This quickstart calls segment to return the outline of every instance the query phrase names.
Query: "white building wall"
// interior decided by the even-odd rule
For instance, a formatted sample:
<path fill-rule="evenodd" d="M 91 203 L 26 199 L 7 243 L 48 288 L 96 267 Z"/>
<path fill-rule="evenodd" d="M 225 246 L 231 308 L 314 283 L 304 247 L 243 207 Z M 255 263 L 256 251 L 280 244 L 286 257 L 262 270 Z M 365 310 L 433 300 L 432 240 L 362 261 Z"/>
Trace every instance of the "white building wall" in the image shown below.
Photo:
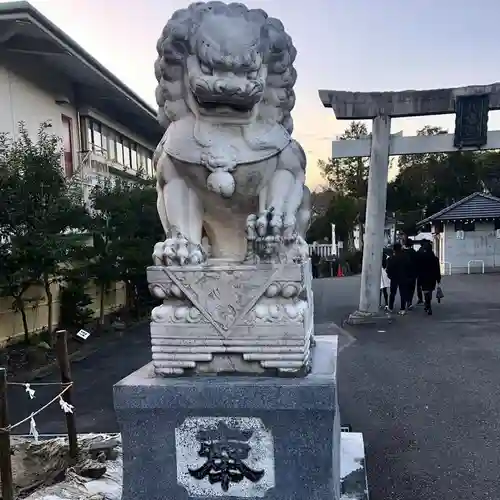
<path fill-rule="evenodd" d="M 473 260 L 484 262 L 485 272 L 496 270 L 500 265 L 500 239 L 496 239 L 496 233 L 493 222 L 476 222 L 475 231 L 464 232 L 464 239 L 458 239 L 456 235 L 454 223 L 446 223 L 444 228 L 446 237 L 443 237 L 444 251 L 444 261 L 449 262 L 452 267 L 452 274 L 463 274 L 467 273 L 468 263 Z M 471 272 L 476 272 L 480 271 L 481 263 L 471 264 Z"/>
<path fill-rule="evenodd" d="M 36 141 L 36 135 L 42 122 L 48 121 L 52 124 L 50 132 L 59 137 L 63 137 L 63 128 L 62 115 L 70 117 L 72 125 L 73 165 L 74 172 L 79 171 L 81 157 L 80 152 L 86 149 L 86 145 L 81 142 L 86 140 L 87 133 L 84 120 L 81 120 L 76 108 L 73 104 L 59 104 L 56 100 L 74 101 L 72 87 L 69 81 L 65 81 L 59 74 L 57 78 L 51 78 L 50 74 L 44 75 L 32 75 L 28 68 L 19 67 L 19 72 L 12 70 L 12 62 L 8 67 L 0 58 L 0 132 L 6 132 L 14 138 L 18 136 L 18 128 L 19 122 L 23 121 L 31 137 Z M 136 142 L 152 152 L 156 145 L 150 144 L 128 128 L 97 112 L 84 108 L 81 115 L 90 115 Z M 118 171 L 127 169 L 120 167 Z"/>
<path fill-rule="evenodd" d="M 62 114 L 72 119 L 72 134 L 74 154 L 73 162 L 76 168 L 78 159 L 77 154 L 80 148 L 77 119 L 77 113 L 75 107 L 69 104 L 59 104 L 55 102 L 57 98 L 65 97 L 69 99 L 71 95 L 70 87 L 59 80 L 60 93 L 56 91 L 52 92 L 26 79 L 5 66 L 0 65 L 0 132 L 6 132 L 14 138 L 18 136 L 18 128 L 19 122 L 23 121 L 31 137 L 36 140 L 36 135 L 42 122 L 51 121 L 51 132 L 61 138 L 63 133 L 62 122 Z"/>

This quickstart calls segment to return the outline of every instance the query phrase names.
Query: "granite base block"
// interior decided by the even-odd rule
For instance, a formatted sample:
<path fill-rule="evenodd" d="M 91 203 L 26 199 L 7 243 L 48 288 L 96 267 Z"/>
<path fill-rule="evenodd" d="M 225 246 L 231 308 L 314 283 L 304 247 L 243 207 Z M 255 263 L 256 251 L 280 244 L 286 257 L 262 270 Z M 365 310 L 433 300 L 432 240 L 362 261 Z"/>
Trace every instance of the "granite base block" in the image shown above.
<path fill-rule="evenodd" d="M 336 381 L 336 353 L 335 343 L 318 340 L 313 349 L 312 372 L 304 378 L 254 377 L 242 376 L 166 378 L 154 377 L 152 365 L 147 365 L 114 386 L 114 404 L 122 435 L 124 468 L 122 500 L 154 500 L 200 498 L 265 498 L 271 500 L 307 499 L 312 500 L 340 500 L 340 426 Z"/>

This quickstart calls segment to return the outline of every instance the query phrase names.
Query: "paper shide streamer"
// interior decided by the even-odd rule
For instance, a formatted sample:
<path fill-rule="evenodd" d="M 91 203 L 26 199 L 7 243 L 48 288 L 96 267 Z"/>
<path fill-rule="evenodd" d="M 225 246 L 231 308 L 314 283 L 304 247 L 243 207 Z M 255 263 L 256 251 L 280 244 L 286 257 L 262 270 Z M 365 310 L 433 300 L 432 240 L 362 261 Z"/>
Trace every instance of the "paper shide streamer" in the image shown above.
<path fill-rule="evenodd" d="M 35 390 L 31 388 L 30 384 L 28 383 L 27 382 L 24 386 L 25 388 L 25 392 L 29 395 L 30 399 L 34 399 L 35 395 Z"/>
<path fill-rule="evenodd" d="M 29 430 L 29 435 L 33 437 L 35 443 L 39 443 L 39 432 L 37 428 L 36 422 L 34 416 L 42 410 L 38 410 L 38 412 L 32 413 L 29 418 L 30 429 Z M 73 413 L 74 406 L 64 400 L 61 393 L 58 398 L 59 405 L 61 409 L 65 414 L 69 413 Z M 31 401 L 35 398 L 35 390 L 31 388 L 29 382 L 24 384 L 25 391 L 28 395 Z"/>

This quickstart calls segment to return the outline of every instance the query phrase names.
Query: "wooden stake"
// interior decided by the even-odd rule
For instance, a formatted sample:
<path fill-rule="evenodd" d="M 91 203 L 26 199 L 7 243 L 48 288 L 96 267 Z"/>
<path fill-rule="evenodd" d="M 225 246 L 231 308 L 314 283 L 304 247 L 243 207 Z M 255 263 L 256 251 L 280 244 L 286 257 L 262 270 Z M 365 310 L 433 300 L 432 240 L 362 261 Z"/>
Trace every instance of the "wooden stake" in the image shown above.
<path fill-rule="evenodd" d="M 60 371 L 61 381 L 64 385 L 72 382 L 71 378 L 70 365 L 67 347 L 67 334 L 66 330 L 59 330 L 55 332 L 56 338 L 56 352 Z M 78 444 L 75 417 L 73 413 L 65 413 L 68 436 L 69 448 L 69 454 L 71 459 L 76 459 L 78 455 Z M 70 405 L 72 404 L 72 388 L 69 388 L 62 396 L 63 400 Z"/>
<path fill-rule="evenodd" d="M 6 430 L 0 430 L 0 472 L 2 487 L 2 500 L 14 500 L 14 489 L 12 471 L 10 436 L 10 431 Z M 5 368 L 0 368 L 0 429 L 6 429 L 9 425 L 8 420 L 7 385 L 7 372 Z"/>

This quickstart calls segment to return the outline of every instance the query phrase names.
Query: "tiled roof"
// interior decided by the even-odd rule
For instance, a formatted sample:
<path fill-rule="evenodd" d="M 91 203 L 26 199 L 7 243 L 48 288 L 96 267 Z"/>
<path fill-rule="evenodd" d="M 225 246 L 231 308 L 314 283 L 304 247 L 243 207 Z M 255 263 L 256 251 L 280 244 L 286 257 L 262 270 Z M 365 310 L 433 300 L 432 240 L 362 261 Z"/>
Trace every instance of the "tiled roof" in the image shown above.
<path fill-rule="evenodd" d="M 500 218 L 500 199 L 487 193 L 476 192 L 423 220 L 418 223 L 418 227 L 433 221 L 441 221 L 465 219 Z"/>

